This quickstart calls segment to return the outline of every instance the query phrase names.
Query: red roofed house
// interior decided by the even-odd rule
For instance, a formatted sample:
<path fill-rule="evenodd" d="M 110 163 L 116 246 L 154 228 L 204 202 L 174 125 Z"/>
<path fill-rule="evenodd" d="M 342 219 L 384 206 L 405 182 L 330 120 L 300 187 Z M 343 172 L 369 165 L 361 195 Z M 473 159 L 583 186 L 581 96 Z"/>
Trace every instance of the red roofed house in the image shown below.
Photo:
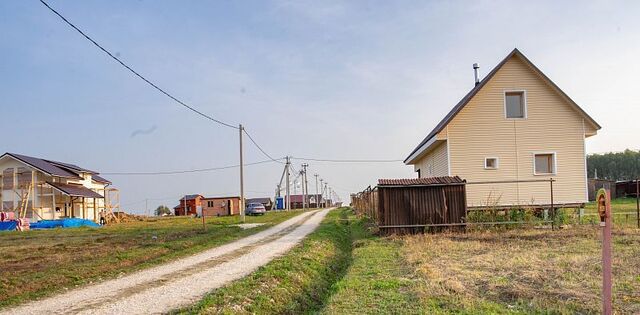
<path fill-rule="evenodd" d="M 180 199 L 180 204 L 174 208 L 174 213 L 176 216 L 193 215 L 198 215 L 202 208 L 202 202 L 203 196 L 198 194 L 194 194 L 192 195 L 187 195 Z M 186 205 L 186 212 L 185 209 L 185 203 Z"/>

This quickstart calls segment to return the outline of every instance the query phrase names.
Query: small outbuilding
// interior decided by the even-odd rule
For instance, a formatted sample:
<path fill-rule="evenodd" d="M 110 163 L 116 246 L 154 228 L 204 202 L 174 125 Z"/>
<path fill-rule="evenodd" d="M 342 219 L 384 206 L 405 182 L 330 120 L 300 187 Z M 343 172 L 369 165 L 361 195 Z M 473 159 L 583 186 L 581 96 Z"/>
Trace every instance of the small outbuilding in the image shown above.
<path fill-rule="evenodd" d="M 377 204 L 377 222 L 382 234 L 407 233 L 421 232 L 428 228 L 433 227 L 456 226 L 454 225 L 464 223 L 467 208 L 466 195 L 466 182 L 457 176 L 445 176 L 441 177 L 416 178 L 408 179 L 380 179 L 375 190 L 377 194 L 372 198 Z"/>

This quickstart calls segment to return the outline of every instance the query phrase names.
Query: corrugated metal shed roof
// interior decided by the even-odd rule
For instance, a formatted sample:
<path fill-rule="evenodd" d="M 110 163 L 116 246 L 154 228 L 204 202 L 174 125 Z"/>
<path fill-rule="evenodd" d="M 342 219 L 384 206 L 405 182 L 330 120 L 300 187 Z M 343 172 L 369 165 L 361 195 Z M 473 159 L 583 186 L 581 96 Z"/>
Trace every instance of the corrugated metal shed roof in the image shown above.
<path fill-rule="evenodd" d="M 79 185 L 66 184 L 58 183 L 47 182 L 47 183 L 63 193 L 67 195 L 75 197 L 98 198 L 104 198 L 103 196 L 83 186 Z"/>
<path fill-rule="evenodd" d="M 437 185 L 461 184 L 466 182 L 458 176 L 445 176 L 441 177 L 430 177 L 422 178 L 400 179 L 378 179 L 378 185 L 383 186 L 414 186 Z"/>

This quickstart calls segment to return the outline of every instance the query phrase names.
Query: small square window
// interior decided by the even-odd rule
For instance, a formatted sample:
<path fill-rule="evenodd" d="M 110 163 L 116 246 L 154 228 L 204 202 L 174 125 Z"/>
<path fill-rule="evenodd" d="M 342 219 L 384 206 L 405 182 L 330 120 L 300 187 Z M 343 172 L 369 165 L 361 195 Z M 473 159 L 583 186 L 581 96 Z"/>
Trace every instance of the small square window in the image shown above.
<path fill-rule="evenodd" d="M 498 169 L 498 158 L 490 157 L 492 158 L 485 158 L 485 169 Z"/>
<path fill-rule="evenodd" d="M 555 161 L 555 155 L 552 153 L 543 153 L 541 154 L 534 154 L 534 174 L 536 175 L 555 174 L 556 170 Z"/>
<path fill-rule="evenodd" d="M 515 92 L 505 92 L 505 104 L 506 118 L 525 118 L 526 114 L 525 113 L 525 93 L 522 91 L 517 91 Z"/>

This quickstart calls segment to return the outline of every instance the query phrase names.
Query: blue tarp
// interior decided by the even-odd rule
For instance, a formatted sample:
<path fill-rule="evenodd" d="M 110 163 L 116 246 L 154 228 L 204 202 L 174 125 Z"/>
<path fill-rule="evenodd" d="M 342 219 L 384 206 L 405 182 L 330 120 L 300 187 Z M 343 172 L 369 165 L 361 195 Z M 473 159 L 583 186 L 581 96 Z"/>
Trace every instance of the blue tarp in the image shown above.
<path fill-rule="evenodd" d="M 67 219 L 53 220 L 42 220 L 38 222 L 31 223 L 30 226 L 31 229 L 45 229 L 61 227 L 62 228 L 69 228 L 85 226 L 94 227 L 99 227 L 101 226 L 90 220 L 75 218 L 65 218 Z"/>
<path fill-rule="evenodd" d="M 16 230 L 17 226 L 17 221 L 3 221 L 5 222 L 0 222 L 0 231 L 4 230 L 8 230 L 11 231 Z"/>

